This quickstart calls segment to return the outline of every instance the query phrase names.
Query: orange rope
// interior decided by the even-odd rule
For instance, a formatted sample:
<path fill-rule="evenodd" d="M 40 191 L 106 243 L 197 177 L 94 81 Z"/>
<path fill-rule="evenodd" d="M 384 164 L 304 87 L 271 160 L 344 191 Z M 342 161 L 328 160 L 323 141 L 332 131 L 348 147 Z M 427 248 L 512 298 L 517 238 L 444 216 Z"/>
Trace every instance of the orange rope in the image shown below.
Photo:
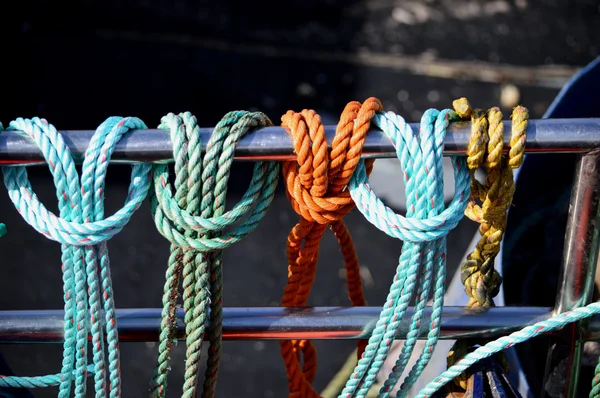
<path fill-rule="evenodd" d="M 359 161 L 372 117 L 384 108 L 377 98 L 369 98 L 363 104 L 353 101 L 346 106 L 340 118 L 330 153 L 320 116 L 312 110 L 303 110 L 300 114 L 289 110 L 282 118 L 282 124 L 291 133 L 298 162 L 283 162 L 283 169 L 287 196 L 293 208 L 302 218 L 292 229 L 288 237 L 287 249 L 288 263 L 288 279 L 282 300 L 282 306 L 305 306 L 314 281 L 320 241 L 329 225 L 339 242 L 346 267 L 346 276 L 350 301 L 356 306 L 365 306 L 358 260 L 353 241 L 342 219 L 355 206 L 346 187 Z M 320 397 L 311 385 L 317 370 L 317 353 L 310 340 L 293 340 L 279 342 L 288 375 L 289 397 Z M 362 340 L 357 342 L 359 359 L 362 354 L 367 342 Z M 371 172 L 375 160 L 366 160 L 367 174 Z"/>

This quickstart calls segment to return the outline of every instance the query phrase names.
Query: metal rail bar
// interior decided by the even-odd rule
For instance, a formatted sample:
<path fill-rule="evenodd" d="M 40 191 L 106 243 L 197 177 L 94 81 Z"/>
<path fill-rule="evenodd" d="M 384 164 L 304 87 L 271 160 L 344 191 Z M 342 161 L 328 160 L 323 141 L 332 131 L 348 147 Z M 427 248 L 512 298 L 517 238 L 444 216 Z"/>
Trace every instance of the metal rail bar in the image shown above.
<path fill-rule="evenodd" d="M 527 153 L 585 153 L 595 148 L 600 148 L 600 118 L 588 119 L 550 119 L 530 120 L 528 128 Z M 115 163 L 125 163 L 148 162 L 167 163 L 172 162 L 172 144 L 168 133 L 163 130 L 139 130 L 130 132 L 122 138 L 116 147 L 111 161 Z M 290 136 L 283 127 L 268 127 L 254 130 L 241 140 L 236 147 L 235 154 L 236 159 L 255 160 L 294 160 L 295 156 Z M 0 135 L 0 165 L 38 165 L 46 163 L 39 148 L 27 137 L 17 131 L 3 131 Z M 444 151 L 445 155 L 465 154 L 470 134 L 470 122 L 457 122 L 448 127 Z M 378 128 L 373 128 L 367 136 L 363 152 L 363 158 L 392 158 L 397 156 L 391 143 Z M 61 132 L 76 162 L 81 163 L 93 131 L 70 130 Z M 201 128 L 200 132 L 204 147 L 208 141 L 213 128 Z M 511 121 L 505 121 L 505 151 L 508 151 Z M 325 126 L 328 143 L 332 143 L 336 125 Z M 410 126 L 418 133 L 420 124 L 414 123 Z"/>
<path fill-rule="evenodd" d="M 380 307 L 296 307 L 292 308 L 272 307 L 253 307 L 249 308 L 227 307 L 223 309 L 223 337 L 228 340 L 336 339 L 354 339 L 367 338 L 371 334 L 379 315 Z M 552 312 L 551 308 L 533 307 L 494 307 L 490 309 L 458 307 L 445 307 L 441 326 L 441 339 L 448 339 L 478 336 L 485 338 L 495 338 L 518 330 L 524 326 L 548 318 Z M 57 343 L 63 341 L 63 310 L 58 310 L 32 311 L 0 311 L 0 343 Z M 132 342 L 157 341 L 161 322 L 161 308 L 150 309 L 117 309 L 117 322 L 120 340 Z M 398 335 L 401 339 L 408 331 L 413 308 L 411 307 L 401 324 Z M 185 326 L 183 320 L 183 309 L 178 311 L 178 329 L 176 337 L 181 340 L 184 336 Z M 592 322 L 590 330 L 600 331 L 600 316 Z M 422 325 L 427 325 L 431 314 L 431 308 L 427 307 Z M 422 330 L 421 338 L 426 338 L 426 330 Z"/>
<path fill-rule="evenodd" d="M 595 275 L 600 245 L 600 150 L 596 150 L 579 157 L 576 165 L 566 230 L 564 252 L 555 308 L 556 314 L 589 304 L 592 300 Z M 563 337 L 566 343 L 558 342 L 551 347 L 548 355 L 545 378 L 556 392 L 558 385 L 566 397 L 576 397 L 586 322 L 577 322 L 569 325 L 563 329 Z M 570 370 L 566 372 L 554 372 L 553 367 L 559 367 Z"/>

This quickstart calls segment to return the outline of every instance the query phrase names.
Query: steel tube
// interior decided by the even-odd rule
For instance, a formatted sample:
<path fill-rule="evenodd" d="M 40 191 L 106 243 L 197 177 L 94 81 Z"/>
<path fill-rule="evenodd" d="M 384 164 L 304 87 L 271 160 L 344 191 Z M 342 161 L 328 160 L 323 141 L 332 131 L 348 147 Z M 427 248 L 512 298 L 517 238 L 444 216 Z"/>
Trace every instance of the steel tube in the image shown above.
<path fill-rule="evenodd" d="M 589 304 L 592 300 L 596 268 L 600 246 L 600 150 L 596 150 L 584 155 L 579 156 L 576 166 L 566 229 L 564 251 L 555 308 L 556 314 Z M 580 366 L 580 361 L 584 342 L 586 321 L 566 325 L 563 335 L 567 342 L 561 347 L 562 342 L 552 347 L 549 353 L 546 372 L 546 378 L 554 391 L 559 385 L 565 397 L 576 397 Z M 569 372 L 551 372 L 553 367 L 565 365 Z M 560 379 L 553 379 L 558 374 Z"/>
<path fill-rule="evenodd" d="M 600 148 L 600 119 L 542 119 L 529 121 L 527 144 L 526 149 L 528 153 L 584 153 L 596 148 Z M 167 163 L 172 162 L 172 144 L 168 133 L 163 130 L 138 130 L 127 133 L 117 145 L 111 160 L 116 163 L 129 163 L 144 162 Z M 268 127 L 255 130 L 243 138 L 236 147 L 235 154 L 236 159 L 255 160 L 294 160 L 295 156 L 290 136 L 283 127 Z M 0 135 L 0 165 L 38 165 L 46 163 L 41 152 L 30 139 L 15 131 L 2 131 Z M 444 151 L 445 155 L 465 154 L 470 134 L 470 122 L 457 122 L 448 127 Z M 378 128 L 373 128 L 368 134 L 363 152 L 364 158 L 392 158 L 396 156 L 395 151 L 391 143 Z M 72 131 L 60 131 L 76 162 L 81 163 L 91 137 L 95 131 Z M 508 150 L 511 123 L 505 120 L 505 151 Z M 201 128 L 200 132 L 204 146 L 208 141 L 212 128 Z M 329 125 L 325 129 L 329 144 L 333 141 L 336 127 Z M 420 126 L 415 123 L 410 126 L 417 132 Z"/>
<path fill-rule="evenodd" d="M 368 338 L 379 316 L 380 307 L 311 307 L 293 308 L 271 307 L 254 307 L 248 308 L 228 307 L 223 309 L 223 337 L 228 340 L 274 340 L 297 339 L 353 339 Z M 551 314 L 551 308 L 531 307 L 497 307 L 486 309 L 477 309 L 462 307 L 446 307 L 441 325 L 441 339 L 453 339 L 477 335 L 487 338 L 492 338 L 508 334 L 526 325 L 548 318 Z M 63 338 L 63 310 L 44 310 L 42 311 L 0 311 L 0 343 L 60 343 Z M 161 308 L 151 309 L 117 309 L 117 322 L 120 340 L 132 342 L 157 341 L 161 319 Z M 406 335 L 413 309 L 410 308 L 400 327 L 399 338 Z M 184 333 L 183 310 L 179 310 L 177 339 L 183 339 Z M 423 325 L 429 324 L 430 308 L 427 308 Z M 427 337 L 424 329 L 420 338 Z"/>

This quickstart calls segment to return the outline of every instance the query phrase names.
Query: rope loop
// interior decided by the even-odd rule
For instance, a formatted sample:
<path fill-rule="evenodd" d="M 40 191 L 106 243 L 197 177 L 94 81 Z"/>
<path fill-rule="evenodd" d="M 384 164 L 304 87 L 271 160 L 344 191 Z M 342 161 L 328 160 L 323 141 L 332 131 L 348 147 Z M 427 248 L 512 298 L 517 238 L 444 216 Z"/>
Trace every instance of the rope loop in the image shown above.
<path fill-rule="evenodd" d="M 479 109 L 473 109 L 465 97 L 453 101 L 454 111 L 464 120 L 471 120 L 471 134 L 467 151 L 467 162 L 471 176 L 471 197 L 464 215 L 480 224 L 479 230 L 481 237 L 472 253 L 468 255 L 466 261 L 461 265 L 460 274 L 465 291 L 469 298 L 467 305 L 471 307 L 491 307 L 495 305 L 493 299 L 499 293 L 502 279 L 499 273 L 494 267 L 494 259 L 500 251 L 500 246 L 506 226 L 507 213 L 512 201 L 515 189 L 512 169 L 520 167 L 524 158 L 528 112 L 526 108 L 519 106 L 514 109 L 512 115 L 512 129 L 508 156 L 504 154 L 504 128 L 502 112 L 496 106 L 485 112 Z M 473 350 L 475 346 L 483 342 L 477 339 L 464 339 L 456 342 L 446 358 L 449 366 Z M 469 374 L 465 372 L 454 379 L 454 385 L 466 391 Z M 475 172 L 481 167 L 485 168 L 486 178 L 484 184 L 475 179 Z M 508 372 L 507 358 L 501 352 L 495 357 Z"/>
<path fill-rule="evenodd" d="M 426 346 L 402 387 L 400 393 L 402 397 L 422 372 L 429 360 L 438 338 L 443 302 L 445 274 L 445 235 L 459 222 L 466 207 L 470 191 L 469 178 L 465 160 L 458 157 L 453 158 L 456 193 L 452 203 L 444 210 L 442 152 L 446 128 L 454 114 L 449 110 L 441 111 L 429 110 L 423 115 L 419 132 L 415 133 L 403 118 L 391 112 L 377 114 L 373 120 L 393 143 L 404 172 L 407 201 L 407 218 L 395 214 L 376 197 L 369 187 L 365 163 L 361 161 L 349 184 L 350 193 L 360 211 L 374 225 L 391 236 L 404 240 L 399 263 L 388 295 L 365 351 L 339 397 L 364 396 L 369 392 L 386 358 L 392 343 L 396 337 L 400 323 L 411 301 L 416 293 L 417 303 L 405 344 L 393 370 L 379 393 L 381 397 L 388 397 L 397 383 L 414 349 L 425 307 L 433 286 L 434 297 L 433 314 Z"/>
<path fill-rule="evenodd" d="M 39 232 L 48 238 L 64 244 L 79 246 L 94 245 L 108 240 L 118 233 L 128 222 L 131 216 L 139 207 L 145 198 L 150 187 L 150 165 L 143 164 L 133 166 L 131 181 L 125 205 L 112 216 L 93 221 L 84 220 L 80 222 L 73 221 L 69 218 L 58 217 L 48 210 L 37 198 L 28 180 L 25 167 L 3 167 L 4 181 L 12 201 L 23 218 Z M 49 165 L 57 188 L 60 193 L 57 197 L 60 205 L 68 200 L 73 211 L 78 211 L 81 189 L 74 163 L 71 158 L 70 151 L 54 127 L 44 119 L 34 118 L 30 120 L 20 118 L 10 123 L 8 130 L 23 130 L 29 138 L 33 139 L 40 148 Z M 101 148 L 93 149 L 103 151 L 102 156 L 110 157 L 116 142 L 126 131 L 134 129 L 146 129 L 145 125 L 138 118 L 118 118 L 122 121 L 112 127 L 113 131 Z M 99 129 L 109 128 L 106 121 Z"/>
<path fill-rule="evenodd" d="M 186 358 L 185 379 L 182 396 L 189 398 L 197 396 L 201 348 L 205 333 L 210 344 L 202 397 L 213 397 L 215 393 L 222 339 L 222 255 L 221 250 L 240 240 L 255 228 L 266 212 L 274 197 L 279 177 L 279 164 L 275 162 L 259 162 L 255 164 L 251 186 L 231 211 L 225 212 L 225 202 L 231 167 L 233 163 L 235 144 L 254 127 L 272 125 L 271 121 L 261 112 L 234 111 L 226 114 L 215 128 L 207 145 L 205 156 L 201 156 L 202 145 L 196 118 L 188 112 L 177 115 L 170 113 L 162 118 L 160 128 L 170 130 L 175 162 L 175 178 L 174 189 L 169 180 L 167 165 L 156 165 L 153 170 L 154 190 L 150 198 L 152 214 L 159 232 L 172 243 L 163 296 L 163 307 L 157 371 L 150 387 L 152 396 L 165 397 L 170 358 L 177 321 L 176 316 L 179 282 L 183 279 L 183 304 L 185 312 L 186 336 Z M 226 234 L 222 231 L 245 216 L 246 220 L 232 232 Z M 210 326 L 207 332 L 205 327 L 208 320 L 210 306 Z"/>
<path fill-rule="evenodd" d="M 373 192 L 369 184 L 367 173 L 367 166 L 364 160 L 360 160 L 348 186 L 352 197 L 357 207 L 373 225 L 390 236 L 397 238 L 406 242 L 419 243 L 430 241 L 446 236 L 460 221 L 467 205 L 470 191 L 470 180 L 469 175 L 466 171 L 466 164 L 459 158 L 455 158 L 453 162 L 455 181 L 455 193 L 450 205 L 439 214 L 422 219 L 404 217 L 396 214 L 379 199 Z M 379 112 L 373 120 L 384 132 L 394 145 L 399 159 L 404 156 L 400 132 L 405 131 L 402 136 L 408 136 L 410 127 L 398 116 L 389 112 L 384 114 Z M 403 122 L 396 125 L 393 120 L 399 118 Z"/>
<path fill-rule="evenodd" d="M 104 192 L 106 172 L 110 158 L 119 139 L 130 129 L 146 129 L 140 119 L 112 117 L 101 124 L 95 132 L 86 151 L 80 179 L 68 148 L 54 127 L 44 119 L 17 119 L 9 124 L 9 129 L 22 131 L 38 145 L 47 161 L 55 182 L 60 218 L 48 211 L 40 202 L 31 187 L 25 167 L 2 167 L 4 181 L 14 205 L 25 220 L 44 236 L 62 243 L 63 289 L 65 300 L 63 362 L 59 387 L 59 397 L 70 397 L 72 381 L 75 381 L 75 397 L 85 397 L 86 393 L 88 334 L 92 337 L 94 388 L 96 397 L 120 397 L 120 365 L 118 337 L 107 246 L 106 241 L 124 227 L 146 196 L 150 183 L 150 165 L 135 165 L 132 170 L 132 177 L 125 205 L 107 221 L 104 217 Z M 81 235 L 80 230 L 90 229 L 98 232 L 89 236 Z M 105 343 L 108 351 L 108 370 L 106 364 Z M 48 382 L 43 376 L 38 381 Z"/>
<path fill-rule="evenodd" d="M 257 226 L 264 213 L 272 201 L 279 176 L 279 166 L 277 162 L 256 162 L 250 187 L 239 202 L 228 212 L 208 218 L 194 215 L 179 205 L 177 198 L 173 198 L 173 189 L 168 179 L 168 168 L 165 164 L 156 166 L 153 173 L 154 185 L 154 193 L 151 198 L 152 212 L 159 232 L 172 243 L 184 248 L 190 248 L 201 251 L 223 249 L 242 239 Z M 263 127 L 272 125 L 269 119 L 261 112 L 245 113 L 238 110 L 227 114 L 216 127 L 207 146 L 204 164 L 205 172 L 201 173 L 199 168 L 193 166 L 197 159 L 188 165 L 186 173 L 197 177 L 202 174 L 203 187 L 206 181 L 211 179 L 220 181 L 219 190 L 213 197 L 218 198 L 225 197 L 228 175 L 233 159 L 232 151 L 236 142 L 253 127 Z M 193 238 L 186 236 L 182 231 L 192 231 L 202 234 L 221 231 L 237 222 L 245 215 L 249 217 L 233 232 L 212 238 L 201 237 Z M 168 115 L 163 120 L 162 128 L 171 128 L 175 159 L 179 158 L 186 151 L 181 145 L 177 145 L 171 126 L 174 122 L 173 115 Z M 212 171 L 205 174 L 207 168 L 219 167 L 219 175 Z M 196 136 L 195 140 L 199 143 L 199 132 L 189 132 Z M 200 150 L 194 150 L 195 156 L 199 157 Z M 189 194 L 189 201 L 198 195 Z M 193 124 L 198 128 L 194 117 Z M 254 209 L 250 210 L 255 203 Z"/>
<path fill-rule="evenodd" d="M 461 268 L 461 278 L 467 294 L 470 298 L 468 306 L 494 306 L 493 298 L 498 294 L 502 279 L 494 267 L 494 260 L 500 250 L 500 246 L 506 226 L 507 213 L 512 201 L 515 189 L 512 169 L 520 167 L 524 158 L 528 112 L 526 108 L 519 106 L 514 109 L 512 115 L 512 129 L 508 156 L 503 155 L 504 139 L 504 128 L 501 111 L 495 106 L 486 113 L 478 109 L 473 110 L 465 97 L 453 101 L 454 109 L 461 119 L 471 118 L 472 126 L 471 135 L 467 155 L 467 161 L 471 174 L 472 195 L 464 215 L 481 224 L 479 230 L 482 237 Z M 483 165 L 487 174 L 485 184 L 480 183 L 475 177 L 475 171 Z"/>

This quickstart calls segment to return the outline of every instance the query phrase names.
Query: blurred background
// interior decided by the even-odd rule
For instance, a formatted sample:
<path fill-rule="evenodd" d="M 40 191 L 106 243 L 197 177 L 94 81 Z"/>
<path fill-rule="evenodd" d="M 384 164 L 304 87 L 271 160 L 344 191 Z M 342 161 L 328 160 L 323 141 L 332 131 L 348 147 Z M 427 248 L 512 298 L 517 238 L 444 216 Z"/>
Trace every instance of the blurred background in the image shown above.
<path fill-rule="evenodd" d="M 425 1 L 369 0 L 205 1 L 167 0 L 81 1 L 22 1 L 2 5 L 1 43 L 4 54 L 1 68 L 3 79 L 0 117 L 5 126 L 16 117 L 45 117 L 59 129 L 93 129 L 110 116 L 137 116 L 153 128 L 167 112 L 192 111 L 202 126 L 214 126 L 228 110 L 263 110 L 277 125 L 286 110 L 316 109 L 332 125 L 348 101 L 379 97 L 386 109 L 400 114 L 410 122 L 418 122 L 425 109 L 451 107 L 452 100 L 465 95 L 478 108 L 500 105 L 506 116 L 518 102 L 528 107 L 532 118 L 540 118 L 567 79 L 597 56 L 600 48 L 600 6 L 596 0 L 497 0 L 489 1 L 445 0 Z M 264 220 L 251 235 L 224 253 L 225 306 L 279 306 L 287 273 L 285 250 L 287 234 L 297 219 L 280 185 L 278 195 Z M 0 204 L 9 235 L 0 241 L 3 273 L 0 277 L 0 309 L 59 309 L 63 307 L 59 244 L 43 238 L 21 219 L 1 186 Z M 121 233 L 109 242 L 117 307 L 160 307 L 169 244 L 157 233 L 146 203 Z M 287 392 L 286 376 L 277 341 L 269 342 L 225 342 L 217 396 L 283 397 Z M 355 211 L 346 218 L 359 254 L 367 302 L 380 306 L 388 292 L 402 243 L 387 237 Z M 342 257 L 331 233 L 323 240 L 318 274 L 308 305 L 347 305 Z M 123 397 L 145 396 L 158 347 L 153 343 L 123 343 L 122 348 Z M 61 359 L 60 345 L 2 346 L 2 353 L 18 375 L 33 375 L 59 372 Z M 405 211 L 397 161 L 381 160 L 376 162 L 372 180 L 376 193 L 398 212 Z M 321 390 L 341 366 L 354 346 L 350 341 L 317 342 L 320 365 L 314 387 Z M 106 201 L 107 215 L 121 207 L 127 191 L 129 166 L 114 166 L 109 171 Z M 466 219 L 449 237 L 448 265 L 451 277 L 477 227 Z M 29 168 L 32 185 L 48 208 L 57 210 L 53 184 L 46 167 Z M 251 172 L 248 163 L 235 163 L 227 203 L 234 204 L 246 190 Z M 169 396 L 179 396 L 183 377 L 184 344 L 178 344 L 173 357 Z M 549 306 L 553 304 L 555 285 L 539 300 Z M 35 390 L 35 397 L 56 396 L 56 389 Z"/>

